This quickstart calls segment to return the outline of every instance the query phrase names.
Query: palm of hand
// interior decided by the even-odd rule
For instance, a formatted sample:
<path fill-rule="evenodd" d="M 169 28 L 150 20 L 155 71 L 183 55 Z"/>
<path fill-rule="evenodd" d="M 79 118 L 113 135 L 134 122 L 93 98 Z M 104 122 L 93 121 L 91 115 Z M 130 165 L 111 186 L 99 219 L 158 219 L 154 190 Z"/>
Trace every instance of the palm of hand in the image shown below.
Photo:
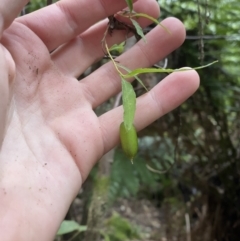
<path fill-rule="evenodd" d="M 19 188 L 18 193 L 14 192 L 13 198 L 24 195 L 24 204 L 20 201 L 18 205 L 24 205 L 26 209 L 32 205 L 37 205 L 46 216 L 59 210 L 58 204 L 54 206 L 54 200 L 59 201 L 56 197 L 66 197 L 63 203 L 63 211 L 60 215 L 66 212 L 71 202 L 77 193 L 82 183 L 97 159 L 103 154 L 104 150 L 100 123 L 92 108 L 89 98 L 86 85 L 77 81 L 77 79 L 66 75 L 59 70 L 52 60 L 48 50 L 39 38 L 32 31 L 22 24 L 14 23 L 6 32 L 1 42 L 13 57 L 8 59 L 8 66 L 10 70 L 10 75 L 15 77 L 9 111 L 9 124 L 2 147 L 1 158 L 1 184 L 8 195 L 12 193 L 14 188 Z M 55 227 L 51 227 L 52 231 L 57 228 L 58 222 Z M 26 213 L 19 214 L 24 217 Z M 58 218 L 63 220 L 63 215 Z"/>
<path fill-rule="evenodd" d="M 16 22 L 7 32 L 2 41 L 3 45 L 7 48 L 13 57 L 13 61 L 8 63 L 11 65 L 15 62 L 16 69 L 14 74 L 16 77 L 13 90 L 13 99 L 10 110 L 11 122 L 6 136 L 10 138 L 5 140 L 4 145 L 21 140 L 22 144 L 21 149 L 17 148 L 12 150 L 15 158 L 17 152 L 19 152 L 19 157 L 25 155 L 30 160 L 25 160 L 28 167 L 30 161 L 33 165 L 42 166 L 49 171 L 57 166 L 64 172 L 58 173 L 54 169 L 55 175 L 68 178 L 72 175 L 69 165 L 74 167 L 76 163 L 84 179 L 95 161 L 103 154 L 104 150 L 100 124 L 98 118 L 95 114 L 90 103 L 86 85 L 78 82 L 75 78 L 64 75 L 52 61 L 48 50 L 39 38 L 30 30 L 25 26 Z M 81 185 L 80 180 L 77 186 Z"/>

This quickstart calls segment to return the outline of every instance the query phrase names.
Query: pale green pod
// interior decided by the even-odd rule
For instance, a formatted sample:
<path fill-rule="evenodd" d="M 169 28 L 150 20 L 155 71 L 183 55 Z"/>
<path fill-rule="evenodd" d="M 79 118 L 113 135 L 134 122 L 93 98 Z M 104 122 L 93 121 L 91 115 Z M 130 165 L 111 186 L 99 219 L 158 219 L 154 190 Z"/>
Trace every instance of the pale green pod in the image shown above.
<path fill-rule="evenodd" d="M 130 158 L 131 162 L 137 153 L 138 149 L 138 142 L 137 133 L 135 128 L 133 124 L 132 126 L 128 131 L 125 126 L 123 121 L 120 126 L 120 136 L 122 148 L 124 152 L 124 153 Z"/>

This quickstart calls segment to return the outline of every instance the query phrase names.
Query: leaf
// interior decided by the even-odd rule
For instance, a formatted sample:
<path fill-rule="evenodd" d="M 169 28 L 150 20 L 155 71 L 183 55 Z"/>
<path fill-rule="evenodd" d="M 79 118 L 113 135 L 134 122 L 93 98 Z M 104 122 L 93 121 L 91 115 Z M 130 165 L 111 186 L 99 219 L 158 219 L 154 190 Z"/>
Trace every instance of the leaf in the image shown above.
<path fill-rule="evenodd" d="M 111 241 L 109 235 L 102 231 L 100 231 L 102 236 L 104 237 L 104 241 Z"/>
<path fill-rule="evenodd" d="M 150 20 L 158 25 L 159 25 L 164 29 L 170 34 L 172 33 L 163 25 L 156 19 L 152 17 L 147 14 L 141 13 L 137 13 L 135 14 L 134 14 L 130 17 L 142 17 L 146 18 Z"/>
<path fill-rule="evenodd" d="M 87 226 L 82 226 L 77 223 L 77 222 L 68 220 L 64 220 L 61 225 L 57 233 L 57 235 L 61 235 L 66 234 L 71 232 L 76 231 L 82 232 L 87 230 Z"/>
<path fill-rule="evenodd" d="M 124 124 L 126 129 L 129 130 L 132 128 L 132 124 L 133 124 L 136 107 L 136 95 L 134 90 L 131 84 L 124 79 L 122 77 L 122 99 L 123 103 L 124 115 L 123 120 L 124 118 Z"/>
<path fill-rule="evenodd" d="M 142 37 L 145 43 L 146 43 L 146 39 L 142 29 L 140 25 L 139 26 L 138 22 L 131 18 L 130 19 L 134 26 L 138 34 L 138 35 Z"/>
<path fill-rule="evenodd" d="M 132 0 L 125 0 L 129 8 L 129 9 L 131 13 L 133 9 L 133 5 Z"/>
<path fill-rule="evenodd" d="M 148 91 L 147 87 L 146 87 L 140 78 L 136 75 L 134 77 L 146 91 Z M 131 70 L 124 66 L 119 64 L 117 64 L 119 67 L 125 70 L 129 73 L 131 72 Z"/>
<path fill-rule="evenodd" d="M 108 50 L 112 52 L 113 51 L 115 51 L 119 53 L 120 54 L 123 52 L 124 48 L 125 42 L 123 42 L 119 44 L 115 44 L 112 46 L 110 46 L 112 47 Z"/>
<path fill-rule="evenodd" d="M 133 77 L 139 74 L 146 73 L 168 73 L 184 71 L 188 71 L 193 69 L 196 70 L 202 69 L 210 66 L 214 64 L 219 61 L 215 61 L 206 65 L 201 66 L 193 68 L 188 68 L 172 69 L 165 69 L 149 68 L 139 68 L 134 70 L 127 74 L 122 77 L 127 78 Z"/>

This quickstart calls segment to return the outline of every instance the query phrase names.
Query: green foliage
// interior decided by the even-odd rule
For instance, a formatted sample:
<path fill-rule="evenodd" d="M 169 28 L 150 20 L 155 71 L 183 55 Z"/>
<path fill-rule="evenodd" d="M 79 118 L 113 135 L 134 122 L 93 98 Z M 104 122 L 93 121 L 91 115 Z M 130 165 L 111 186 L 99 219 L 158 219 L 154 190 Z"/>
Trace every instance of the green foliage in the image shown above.
<path fill-rule="evenodd" d="M 137 18 L 142 17 L 148 19 L 157 25 L 161 26 L 166 32 L 166 33 L 171 34 L 169 30 L 163 25 L 158 21 L 159 20 L 152 17 L 147 14 L 143 13 L 136 13 L 131 15 L 133 16 L 131 17 L 135 17 Z"/>
<path fill-rule="evenodd" d="M 132 12 L 133 8 L 133 4 L 132 0 L 125 0 L 129 8 L 130 12 Z"/>
<path fill-rule="evenodd" d="M 57 235 L 62 235 L 70 233 L 76 231 L 80 232 L 79 233 L 87 230 L 87 227 L 85 226 L 80 225 L 76 222 L 71 220 L 64 220 L 61 225 L 57 233 Z"/>
<path fill-rule="evenodd" d="M 235 222 L 240 219 L 239 197 L 235 195 L 240 192 L 239 173 L 240 168 L 239 157 L 239 137 L 240 129 L 239 92 L 240 80 L 239 76 L 240 50 L 240 39 L 237 34 L 240 28 L 239 16 L 240 10 L 236 1 L 215 0 L 211 1 L 199 0 L 199 7 L 195 2 L 183 1 L 160 1 L 163 17 L 175 16 L 183 20 L 187 29 L 187 39 L 181 48 L 174 54 L 169 62 L 171 68 L 178 68 L 182 66 L 195 66 L 213 61 L 218 58 L 219 63 L 207 69 L 200 70 L 201 84 L 200 90 L 181 107 L 181 124 L 177 168 L 173 169 L 181 186 L 184 186 L 183 190 L 184 198 L 191 199 L 194 191 L 201 194 L 196 197 L 198 204 L 209 207 L 206 220 L 202 223 L 200 234 L 196 240 L 203 240 L 201 234 L 210 229 L 209 233 L 211 239 L 222 240 L 237 240 L 239 235 L 233 227 Z M 170 114 L 161 120 L 166 126 L 165 130 L 170 138 L 176 138 L 169 124 Z M 177 125 L 177 119 L 175 115 L 173 122 Z M 208 226 L 214 222 L 214 227 Z M 223 220 L 229 220 L 228 224 Z"/>
<path fill-rule="evenodd" d="M 112 54 L 114 55 L 115 54 L 119 55 L 123 53 L 124 49 L 125 42 L 123 42 L 119 44 L 115 44 L 112 46 L 111 47 L 109 50 L 111 53 Z"/>
<path fill-rule="evenodd" d="M 31 0 L 25 8 L 26 12 L 29 13 L 37 10 L 42 8 L 46 6 L 46 2 L 48 1 L 44 0 Z M 59 0 L 54 0 L 52 1 L 53 3 L 58 1 Z"/>
<path fill-rule="evenodd" d="M 32 12 L 42 8 L 46 6 L 46 1 L 40 0 L 32 0 L 26 7 L 26 11 L 28 12 Z"/>
<path fill-rule="evenodd" d="M 166 173 L 170 170 L 173 165 L 174 167 L 175 159 L 175 153 L 174 155 L 175 144 L 168 136 L 166 132 L 162 137 L 155 135 L 157 136 L 145 136 L 140 139 L 139 147 L 141 150 L 141 154 L 145 156 L 147 156 L 150 161 L 148 162 L 148 166 L 150 166 L 162 173 L 161 175 L 158 175 L 158 181 L 160 178 L 162 183 L 166 177 L 164 174 Z"/>
<path fill-rule="evenodd" d="M 146 161 L 138 155 L 134 160 L 134 164 L 128 161 L 125 156 L 121 149 L 117 149 L 115 152 L 115 156 L 112 168 L 110 180 L 110 198 L 112 201 L 119 197 L 127 197 L 136 196 L 140 190 L 146 187 L 152 190 L 156 187 L 156 182 L 158 175 L 150 172 L 146 167 Z"/>
<path fill-rule="evenodd" d="M 139 36 L 141 36 L 141 37 L 145 42 L 146 44 L 146 39 L 142 29 L 140 25 L 139 25 L 137 21 L 131 18 L 131 21 L 135 28 Z"/>
<path fill-rule="evenodd" d="M 160 69 L 154 68 L 139 68 L 134 70 L 130 72 L 123 76 L 126 78 L 137 76 L 137 75 L 145 73 L 169 73 L 183 71 L 189 71 L 192 68 L 190 68 L 182 67 L 184 68 L 176 69 L 164 69 L 158 68 Z M 211 63 L 201 66 L 197 67 L 193 67 L 192 69 L 198 70 L 201 69 L 208 67 L 218 62 L 217 60 Z"/>
<path fill-rule="evenodd" d="M 140 85 L 147 91 L 148 91 L 147 87 L 146 87 L 141 79 L 136 75 L 132 76 L 137 80 Z M 123 69 L 128 73 L 132 72 L 131 71 L 131 70 L 124 66 L 119 64 L 117 64 L 117 66 Z"/>
<path fill-rule="evenodd" d="M 106 221 L 106 229 L 102 234 L 104 237 L 105 241 L 120 241 L 139 240 L 141 239 L 140 231 L 136 226 L 132 224 L 126 219 L 120 216 L 118 213 L 114 212 L 112 216 Z"/>

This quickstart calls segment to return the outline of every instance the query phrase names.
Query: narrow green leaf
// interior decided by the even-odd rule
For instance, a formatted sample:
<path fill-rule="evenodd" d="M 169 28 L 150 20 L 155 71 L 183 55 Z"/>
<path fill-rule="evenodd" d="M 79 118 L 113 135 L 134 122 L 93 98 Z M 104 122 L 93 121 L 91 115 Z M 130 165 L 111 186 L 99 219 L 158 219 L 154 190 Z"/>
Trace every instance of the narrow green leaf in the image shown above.
<path fill-rule="evenodd" d="M 123 120 L 124 118 L 124 124 L 126 129 L 129 130 L 132 128 L 132 124 L 133 124 L 136 107 L 136 95 L 134 90 L 132 86 L 129 82 L 122 78 L 122 99 L 123 103 L 124 115 Z"/>
<path fill-rule="evenodd" d="M 165 69 L 149 68 L 140 68 L 136 69 L 125 75 L 124 74 L 124 78 L 128 78 L 133 77 L 140 74 L 145 73 L 168 73 L 184 71 L 188 71 L 193 69 L 196 70 L 202 69 L 210 66 L 214 64 L 219 61 L 215 61 L 206 65 L 201 66 L 193 68 L 189 68 L 173 69 Z"/>
<path fill-rule="evenodd" d="M 146 43 L 146 39 L 142 29 L 140 25 L 139 26 L 138 22 L 131 18 L 130 19 L 134 26 L 138 34 L 138 35 L 142 37 L 145 43 Z"/>
<path fill-rule="evenodd" d="M 137 14 L 133 14 L 132 17 L 142 17 L 146 18 L 150 20 L 158 25 L 159 25 L 164 29 L 170 34 L 172 33 L 163 25 L 156 19 L 152 17 L 147 14 L 141 13 L 135 13 Z"/>
<path fill-rule="evenodd" d="M 175 71 L 174 69 L 165 69 L 149 68 L 140 68 L 136 69 L 125 75 L 124 74 L 124 78 L 128 78 L 133 77 L 140 74 L 147 73 L 171 73 Z"/>
<path fill-rule="evenodd" d="M 140 78 L 136 75 L 134 77 L 146 91 L 148 91 L 147 87 L 146 87 Z M 131 72 L 131 70 L 124 66 L 119 64 L 117 64 L 119 67 L 125 70 L 129 73 Z"/>
<path fill-rule="evenodd" d="M 68 220 L 64 220 L 61 225 L 57 233 L 57 235 L 61 235 L 66 234 L 71 232 L 76 231 L 82 232 L 87 230 L 87 226 L 82 226 L 77 223 L 77 222 Z"/>
<path fill-rule="evenodd" d="M 132 12 L 133 8 L 133 4 L 132 0 L 125 0 L 129 8 L 130 12 Z"/>

